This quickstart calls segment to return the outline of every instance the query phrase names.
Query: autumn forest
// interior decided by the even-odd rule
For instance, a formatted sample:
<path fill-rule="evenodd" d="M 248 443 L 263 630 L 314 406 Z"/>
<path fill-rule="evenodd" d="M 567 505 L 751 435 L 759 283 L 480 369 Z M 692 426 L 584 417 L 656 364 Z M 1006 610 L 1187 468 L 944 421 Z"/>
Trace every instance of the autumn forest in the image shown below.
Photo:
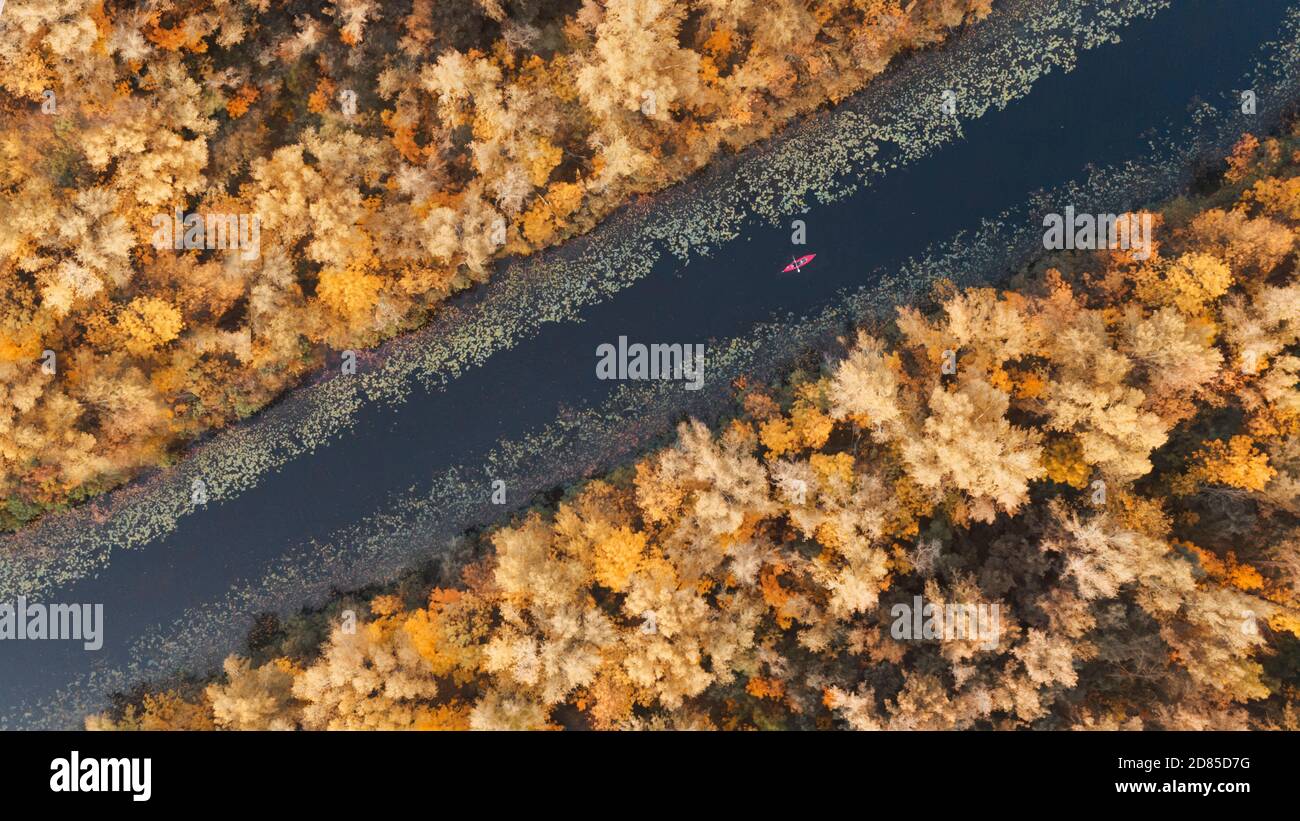
<path fill-rule="evenodd" d="M 205 610 L 251 631 L 195 664 L 133 663 L 74 719 L 94 730 L 1300 730 L 1300 120 L 1294 100 L 1260 128 L 1237 127 L 1177 186 L 1127 202 L 1085 244 L 1049 239 L 990 276 L 963 276 L 965 232 L 940 277 L 834 326 L 821 348 L 793 344 L 782 367 L 720 380 L 711 414 L 615 392 L 615 430 L 636 444 L 561 479 L 443 542 L 418 541 L 420 563 L 304 601 L 286 593 L 278 612 Z M 619 216 L 654 204 L 874 89 L 908 61 L 943 52 L 1014 6 L 1029 22 L 1015 35 L 1040 39 L 1029 0 L 378 0 L 11 0 L 0 3 L 0 527 L 45 593 L 134 560 L 142 582 L 190 616 L 211 591 L 185 598 L 187 559 L 123 551 L 223 531 L 219 517 L 185 531 L 182 516 L 207 512 L 207 500 L 157 517 L 100 504 L 177 470 L 364 356 L 382 362 L 386 347 L 430 332 L 463 301 L 501 286 L 504 266 L 592 242 Z M 114 555 L 20 540 L 81 513 L 96 527 L 115 517 L 155 528 Z M 737 230 L 660 279 L 707 277 L 752 237 Z M 827 238 L 814 254 L 773 261 L 791 287 L 844 261 Z M 266 522 L 307 521 L 312 489 L 269 503 Z M 718 336 L 701 333 L 691 392 L 714 378 Z M 1066 8 L 1085 50 L 1119 39 Z M 985 82 L 998 110 L 1008 108 L 1019 65 Z M 129 652 L 153 652 L 154 613 L 132 600 L 141 639 Z M 230 560 L 229 577 L 277 565 L 251 548 Z M 933 116 L 963 141 L 961 115 L 938 95 Z M 676 309 L 645 290 L 645 323 Z M 1123 0 L 1097 14 L 1111 23 L 1144 3 Z M 588 419 L 563 396 L 557 428 Z M 288 463 L 248 456 L 253 473 L 272 474 Z M 6 569 L 0 554 L 0 589 L 26 591 Z M 718 312 L 757 310 L 740 294 Z M 454 415 L 428 413 L 454 439 Z M 546 451 L 540 436 L 509 452 Z M 439 386 L 456 399 L 458 368 Z M 971 194 L 944 178 L 945 198 Z M 301 526 L 309 546 L 328 528 Z"/>
<path fill-rule="evenodd" d="M 87 724 L 97 728 L 711 729 L 794 728 L 913 729 L 1298 729 L 1300 656 L 1300 444 L 1299 284 L 1290 260 L 1300 224 L 1300 134 L 1243 138 L 1223 165 L 1221 188 L 1147 211 L 1162 238 L 1149 255 L 1120 249 L 1052 254 L 1020 272 L 1007 290 L 939 288 L 928 306 L 899 307 L 895 321 L 845 339 L 841 356 L 818 371 L 798 370 L 780 384 L 737 383 L 735 417 L 718 429 L 685 422 L 675 443 L 472 541 L 461 564 L 337 600 L 327 610 L 263 624 L 213 682 L 142 690 Z M 989 637 L 897 636 L 891 614 L 919 596 L 930 602 L 995 602 L 1001 623 Z M 352 608 L 362 613 L 353 630 L 339 621 Z"/>
<path fill-rule="evenodd" d="M 372 0 L 272 4 L 269 0 L 161 0 L 143 5 L 110 0 L 9 3 L 0 21 L 0 235 L 0 391 L 0 527 L 12 528 L 175 459 L 196 436 L 249 415 L 326 362 L 327 352 L 365 348 L 419 324 L 451 293 L 488 279 L 493 259 L 546 246 L 583 231 L 631 197 L 678 181 L 715 157 L 763 138 L 790 118 L 853 93 L 900 51 L 941 41 L 950 28 L 989 13 L 989 0 L 728 3 L 662 0 L 501 4 L 498 0 L 378 4 Z M 213 248 L 158 249 L 151 243 L 158 215 L 257 215 L 261 227 L 258 254 L 214 253 Z"/>

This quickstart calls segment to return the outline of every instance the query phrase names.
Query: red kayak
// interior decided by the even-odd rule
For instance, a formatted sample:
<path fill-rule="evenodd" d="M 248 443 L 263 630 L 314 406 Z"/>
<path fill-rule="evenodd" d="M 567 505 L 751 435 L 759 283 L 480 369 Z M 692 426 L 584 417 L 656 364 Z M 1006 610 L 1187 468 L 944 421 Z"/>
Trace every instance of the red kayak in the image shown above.
<path fill-rule="evenodd" d="M 799 270 L 813 260 L 816 254 L 810 254 L 794 260 L 782 270 L 782 273 L 786 273 Z"/>

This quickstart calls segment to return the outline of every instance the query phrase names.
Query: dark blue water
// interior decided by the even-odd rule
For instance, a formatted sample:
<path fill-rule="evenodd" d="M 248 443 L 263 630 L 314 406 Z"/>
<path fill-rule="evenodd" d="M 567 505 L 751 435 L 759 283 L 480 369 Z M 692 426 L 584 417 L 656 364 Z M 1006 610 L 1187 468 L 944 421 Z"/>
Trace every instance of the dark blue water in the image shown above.
<path fill-rule="evenodd" d="M 392 493 L 423 483 L 446 466 L 474 462 L 500 438 L 518 436 L 556 417 L 565 408 L 600 402 L 612 385 L 594 379 L 595 347 L 624 335 L 635 341 L 698 342 L 742 335 L 774 314 L 805 313 L 827 303 L 843 288 L 871 283 L 872 271 L 898 264 L 933 243 L 1025 201 L 1028 194 L 1078 178 L 1087 168 L 1145 156 L 1151 136 L 1188 126 L 1193 99 L 1220 101 L 1252 66 L 1262 42 L 1275 37 L 1288 2 L 1278 0 L 1181 2 L 1122 31 L 1123 41 L 1082 53 L 1074 72 L 1048 74 L 1027 97 L 964 125 L 964 137 L 936 153 L 886 176 L 847 200 L 809 209 L 807 247 L 818 259 L 800 275 L 775 275 L 791 256 L 788 226 L 760 228 L 683 269 L 668 258 L 652 274 L 585 313 L 585 322 L 545 325 L 539 334 L 460 376 L 445 390 L 418 393 L 396 409 L 368 405 L 352 432 L 309 457 L 292 462 L 249 492 L 184 518 L 169 537 L 138 550 L 119 551 L 97 578 L 84 579 L 48 597 L 67 602 L 103 602 L 109 621 L 104 651 L 84 654 L 75 643 L 0 642 L 0 705 L 13 705 L 52 693 L 90 665 L 108 667 L 123 663 L 129 643 L 150 626 L 168 624 L 186 609 L 224 595 L 235 581 L 255 578 L 288 546 L 328 534 L 377 510 Z M 599 242 L 599 232 L 581 242 Z"/>

